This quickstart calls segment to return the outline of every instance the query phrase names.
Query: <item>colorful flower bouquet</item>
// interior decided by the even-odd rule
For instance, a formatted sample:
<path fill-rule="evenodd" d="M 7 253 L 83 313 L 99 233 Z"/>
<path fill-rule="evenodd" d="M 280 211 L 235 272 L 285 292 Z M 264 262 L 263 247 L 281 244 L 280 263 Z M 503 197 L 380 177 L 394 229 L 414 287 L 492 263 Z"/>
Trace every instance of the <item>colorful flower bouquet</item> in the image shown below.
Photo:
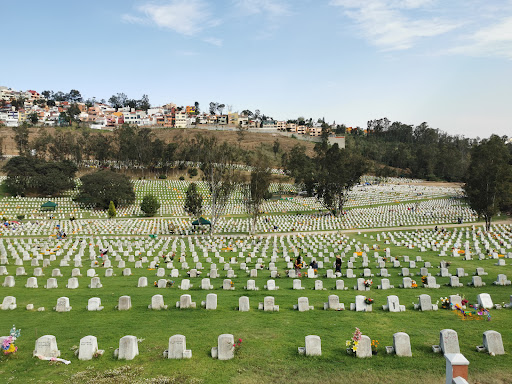
<path fill-rule="evenodd" d="M 444 309 L 450 309 L 451 307 L 450 301 L 448 297 L 442 297 L 440 298 L 441 302 L 441 308 Z"/>
<path fill-rule="evenodd" d="M 371 279 L 367 279 L 369 280 L 365 280 L 364 283 L 365 287 L 368 288 L 372 286 L 373 282 Z"/>
<path fill-rule="evenodd" d="M 12 354 L 17 352 L 18 348 L 15 344 L 16 339 L 20 337 L 20 330 L 17 330 L 15 326 L 13 324 L 13 327 L 10 332 L 10 335 L 6 338 L 4 340 L 2 344 L 2 349 L 4 353 L 4 355 Z"/>
<path fill-rule="evenodd" d="M 373 304 L 374 301 L 375 300 L 369 297 L 366 297 L 364 301 L 367 305 L 369 305 Z"/>
<path fill-rule="evenodd" d="M 355 355 L 358 347 L 359 342 L 361 339 L 362 334 L 360 330 L 356 327 L 353 335 L 351 339 L 346 341 L 347 353 L 354 355 Z"/>
<path fill-rule="evenodd" d="M 412 280 L 411 283 L 411 287 L 413 288 L 417 288 L 418 286 L 415 280 Z"/>
<path fill-rule="evenodd" d="M 376 355 L 378 351 L 378 349 L 379 341 L 377 340 L 372 340 L 371 344 L 372 354 Z"/>

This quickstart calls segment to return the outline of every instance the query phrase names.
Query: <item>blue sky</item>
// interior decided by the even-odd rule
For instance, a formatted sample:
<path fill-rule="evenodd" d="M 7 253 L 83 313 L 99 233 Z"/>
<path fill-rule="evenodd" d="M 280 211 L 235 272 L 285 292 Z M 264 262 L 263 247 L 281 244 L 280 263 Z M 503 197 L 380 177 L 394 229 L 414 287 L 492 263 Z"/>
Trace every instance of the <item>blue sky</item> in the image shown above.
<path fill-rule="evenodd" d="M 22 90 L 80 90 L 84 97 L 108 98 L 119 91 L 133 99 L 148 93 L 152 105 L 174 102 L 179 105 L 189 105 L 198 101 L 202 110 L 207 110 L 210 101 L 225 103 L 234 111 L 259 109 L 263 113 L 279 120 L 301 116 L 364 127 L 368 120 L 383 117 L 409 124 L 417 125 L 425 121 L 432 127 L 469 137 L 488 137 L 491 133 L 512 136 L 512 0 L 159 0 L 92 0 L 86 1 L 52 0 L 2 1 L 1 11 L 4 47 L 0 64 L 0 84 Z"/>

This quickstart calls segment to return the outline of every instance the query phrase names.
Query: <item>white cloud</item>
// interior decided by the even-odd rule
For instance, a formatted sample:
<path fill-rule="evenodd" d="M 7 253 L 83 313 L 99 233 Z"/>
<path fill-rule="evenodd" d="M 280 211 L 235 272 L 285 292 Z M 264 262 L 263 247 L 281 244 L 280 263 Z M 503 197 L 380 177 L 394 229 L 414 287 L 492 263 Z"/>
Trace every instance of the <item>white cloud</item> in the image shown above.
<path fill-rule="evenodd" d="M 210 37 L 208 38 L 203 39 L 204 42 L 220 47 L 223 45 L 223 40 L 218 38 Z"/>
<path fill-rule="evenodd" d="M 345 15 L 355 21 L 362 36 L 373 44 L 385 50 L 402 50 L 411 48 L 420 38 L 432 37 L 444 34 L 460 26 L 460 22 L 449 21 L 435 17 L 429 12 L 427 17 L 421 17 L 421 10 L 430 10 L 434 0 L 331 0 L 329 4 L 345 8 Z"/>
<path fill-rule="evenodd" d="M 480 29 L 468 37 L 469 43 L 463 44 L 448 51 L 451 53 L 455 53 L 472 55 L 477 56 L 498 56 L 512 59 L 512 17 L 508 17 L 503 19 L 495 21 L 493 25 L 480 28 Z"/>
<path fill-rule="evenodd" d="M 234 0 L 235 6 L 247 15 L 258 14 L 263 14 L 269 17 L 273 18 L 283 16 L 289 14 L 289 9 L 287 4 L 281 0 Z"/>
<path fill-rule="evenodd" d="M 136 8 L 144 17 L 135 16 L 127 14 L 122 15 L 122 20 L 129 23 L 150 24 L 154 24 L 162 28 L 170 29 L 178 33 L 189 36 L 194 35 L 206 28 L 218 25 L 218 21 L 213 18 L 209 10 L 208 4 L 203 0 L 170 0 L 163 3 L 148 3 L 141 5 Z"/>
<path fill-rule="evenodd" d="M 143 24 L 148 22 L 148 20 L 135 16 L 128 14 L 123 14 L 121 17 L 121 19 L 125 22 L 135 24 Z"/>

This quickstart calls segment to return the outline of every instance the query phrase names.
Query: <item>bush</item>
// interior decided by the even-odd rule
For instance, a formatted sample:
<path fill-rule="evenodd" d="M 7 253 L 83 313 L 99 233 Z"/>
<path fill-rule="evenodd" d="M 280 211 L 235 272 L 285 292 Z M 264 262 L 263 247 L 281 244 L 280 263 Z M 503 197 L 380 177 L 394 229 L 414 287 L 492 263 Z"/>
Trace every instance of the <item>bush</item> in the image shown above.
<path fill-rule="evenodd" d="M 157 177 L 160 179 L 167 179 L 167 176 L 165 174 L 161 174 Z"/>
<path fill-rule="evenodd" d="M 25 217 L 25 215 L 23 214 L 18 215 L 16 216 L 19 221 L 23 220 Z"/>
<path fill-rule="evenodd" d="M 161 206 L 158 200 L 154 195 L 149 194 L 145 196 L 144 197 L 140 206 L 141 211 L 145 214 L 145 216 L 151 217 L 155 215 L 160 207 Z"/>
<path fill-rule="evenodd" d="M 180 180 L 185 180 L 185 177 L 184 176 L 180 176 L 179 179 Z"/>
<path fill-rule="evenodd" d="M 82 185 L 80 186 L 79 193 L 75 200 L 84 205 L 104 209 L 108 209 L 111 200 L 116 207 L 132 204 L 135 200 L 135 194 L 132 183 L 126 175 L 113 172 L 109 170 L 100 170 L 98 172 L 86 175 L 81 178 Z"/>
<path fill-rule="evenodd" d="M 191 178 L 197 176 L 198 172 L 197 168 L 189 168 L 188 171 L 187 171 L 190 177 Z"/>

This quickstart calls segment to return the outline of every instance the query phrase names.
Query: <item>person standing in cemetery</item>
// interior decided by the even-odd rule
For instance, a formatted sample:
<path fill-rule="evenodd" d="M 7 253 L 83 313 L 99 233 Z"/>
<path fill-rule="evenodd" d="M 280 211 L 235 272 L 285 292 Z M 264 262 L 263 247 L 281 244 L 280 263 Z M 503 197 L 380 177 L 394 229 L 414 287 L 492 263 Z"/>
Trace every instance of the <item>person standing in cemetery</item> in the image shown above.
<path fill-rule="evenodd" d="M 335 265 L 335 272 L 337 272 L 341 273 L 341 267 L 342 263 L 341 256 L 339 255 L 336 256 Z"/>
<path fill-rule="evenodd" d="M 298 273 L 302 267 L 302 262 L 300 254 L 296 259 L 294 265 L 295 271 Z"/>

